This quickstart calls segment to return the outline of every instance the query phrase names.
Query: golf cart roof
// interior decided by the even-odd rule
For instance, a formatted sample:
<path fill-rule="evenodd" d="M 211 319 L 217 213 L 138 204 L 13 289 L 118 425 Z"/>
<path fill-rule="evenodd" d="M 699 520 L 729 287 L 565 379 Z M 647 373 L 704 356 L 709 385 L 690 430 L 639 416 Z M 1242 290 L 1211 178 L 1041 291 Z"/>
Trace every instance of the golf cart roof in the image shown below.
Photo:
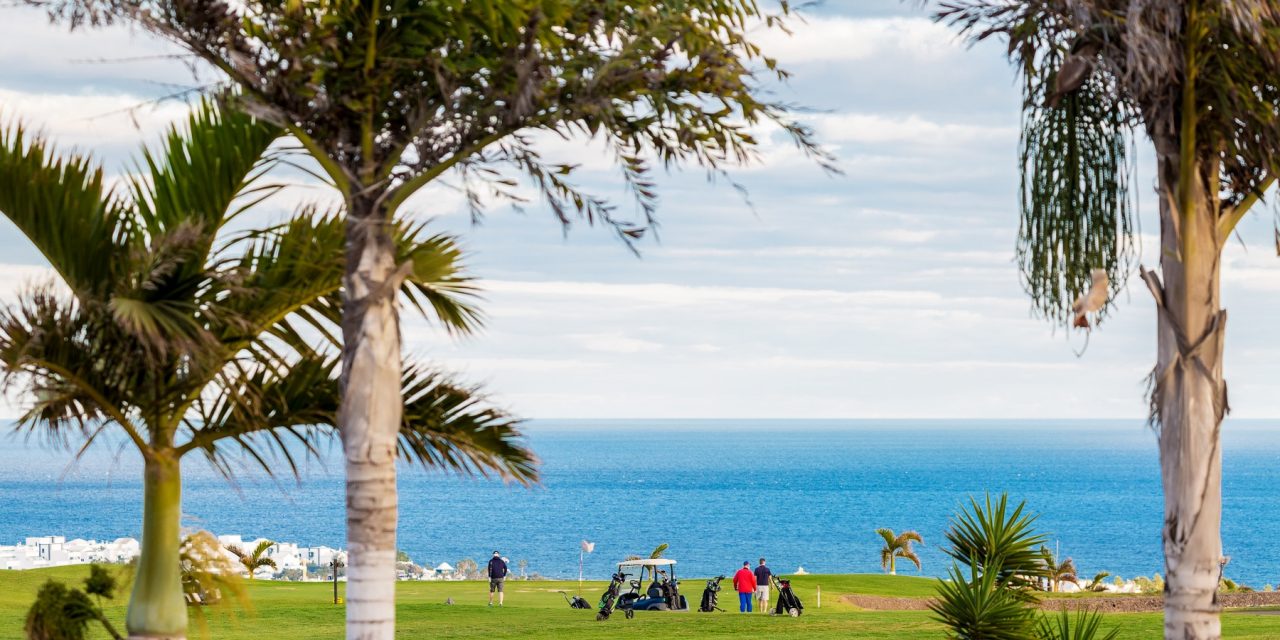
<path fill-rule="evenodd" d="M 630 567 L 641 566 L 650 567 L 675 565 L 676 561 L 672 559 L 662 558 L 656 559 L 641 559 L 624 561 L 619 563 L 618 567 Z"/>

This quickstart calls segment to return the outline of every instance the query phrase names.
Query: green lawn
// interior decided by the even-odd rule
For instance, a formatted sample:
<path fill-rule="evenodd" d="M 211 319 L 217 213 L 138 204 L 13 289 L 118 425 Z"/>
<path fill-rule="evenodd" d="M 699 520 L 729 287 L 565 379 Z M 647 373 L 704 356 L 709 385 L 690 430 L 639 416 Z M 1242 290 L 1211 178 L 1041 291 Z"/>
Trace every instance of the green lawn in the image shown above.
<path fill-rule="evenodd" d="M 638 613 L 632 621 L 619 615 L 604 623 L 594 621 L 594 612 L 568 609 L 557 590 L 576 591 L 576 583 L 546 582 L 509 582 L 506 608 L 487 609 L 486 584 L 479 582 L 399 582 L 398 634 L 405 638 L 508 638 L 566 640 L 608 637 L 721 638 L 767 635 L 776 638 L 854 638 L 885 639 L 942 638 L 941 628 L 924 612 L 863 612 L 841 604 L 837 596 L 846 593 L 915 597 L 932 595 L 933 580 L 901 576 L 843 575 L 802 577 L 794 581 L 807 610 L 800 619 L 740 615 L 736 613 Z M 250 588 L 254 610 L 230 617 L 214 613 L 209 625 L 210 636 L 220 640 L 276 640 L 343 637 L 343 609 L 330 603 L 331 585 L 257 581 Z M 21 639 L 22 620 L 39 584 L 51 577 L 77 582 L 88 570 L 84 567 L 64 567 L 30 572 L 0 572 L 0 639 Z M 1231 612 L 1224 617 L 1225 637 L 1258 640 L 1280 637 L 1280 617 Z M 1160 639 L 1161 622 L 1158 614 L 1111 615 L 1109 622 L 1122 628 L 1124 640 Z M 701 594 L 702 580 L 686 580 L 686 594 L 692 603 Z M 593 604 L 605 584 L 589 581 L 583 593 Z M 123 625 L 124 597 L 109 606 L 109 613 Z M 736 595 L 725 592 L 721 607 L 736 611 Z M 820 585 L 823 596 L 822 609 L 816 607 L 816 589 Z M 451 596 L 454 606 L 442 604 Z"/>

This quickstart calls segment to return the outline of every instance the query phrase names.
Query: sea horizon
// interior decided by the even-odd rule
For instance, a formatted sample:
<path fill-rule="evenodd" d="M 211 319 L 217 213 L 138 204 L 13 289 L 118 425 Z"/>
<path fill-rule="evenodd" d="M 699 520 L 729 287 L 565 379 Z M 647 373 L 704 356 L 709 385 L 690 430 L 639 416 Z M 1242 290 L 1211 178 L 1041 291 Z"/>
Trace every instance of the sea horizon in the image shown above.
<path fill-rule="evenodd" d="M 969 498 L 1007 491 L 1014 502 L 1025 500 L 1061 557 L 1073 557 L 1083 580 L 1102 570 L 1127 578 L 1163 573 L 1159 544 L 1162 503 L 1154 432 L 1138 419 L 1051 420 L 987 419 L 611 419 L 539 419 L 528 422 L 528 441 L 544 462 L 544 483 L 528 490 L 491 480 L 458 478 L 401 465 L 400 546 L 420 565 L 483 558 L 495 548 L 546 577 L 577 577 L 579 540 L 597 541 L 597 550 L 585 563 L 588 578 L 605 578 L 614 562 L 667 542 L 685 577 L 711 575 L 764 555 L 779 572 L 879 573 L 876 528 L 913 529 L 924 535 L 922 576 L 942 576 L 949 565 L 941 549 L 948 520 Z M 140 469 L 133 450 L 96 447 L 68 471 L 69 454 L 9 438 L 0 441 L 0 489 L 14 498 L 0 514 L 0 543 L 38 534 L 98 539 L 136 535 L 140 527 Z M 185 462 L 184 526 L 310 545 L 345 547 L 341 463 L 335 446 L 321 463 L 306 464 L 300 482 L 247 470 L 233 487 L 194 457 Z M 1280 445 L 1265 437 L 1269 420 L 1230 419 L 1224 427 L 1224 547 L 1232 560 L 1225 575 L 1256 588 L 1280 581 L 1280 553 L 1265 541 L 1280 526 L 1280 502 L 1269 495 L 1271 470 L 1280 459 Z M 899 574 L 914 575 L 916 570 L 899 564 Z"/>

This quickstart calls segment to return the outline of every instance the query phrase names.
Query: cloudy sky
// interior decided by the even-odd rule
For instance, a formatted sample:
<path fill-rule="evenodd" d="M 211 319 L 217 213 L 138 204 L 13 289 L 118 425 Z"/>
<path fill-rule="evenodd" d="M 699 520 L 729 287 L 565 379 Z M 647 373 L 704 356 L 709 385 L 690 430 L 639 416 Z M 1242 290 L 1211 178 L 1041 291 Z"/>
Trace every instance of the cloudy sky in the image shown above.
<path fill-rule="evenodd" d="M 806 118 L 838 157 L 844 176 L 826 176 L 776 137 L 766 138 L 764 162 L 734 173 L 749 189 L 754 211 L 726 184 L 709 184 L 701 173 L 663 176 L 660 239 L 644 243 L 638 259 L 607 232 L 579 225 L 564 233 L 545 210 L 497 208 L 473 228 L 457 194 L 444 187 L 429 189 L 411 202 L 410 213 L 463 236 L 473 272 L 483 280 L 489 324 L 483 333 L 457 343 L 417 319 L 405 322 L 407 349 L 487 384 L 499 402 L 529 417 L 1095 418 L 1144 416 L 1143 380 L 1154 358 L 1154 312 L 1146 290 L 1130 287 L 1116 316 L 1092 337 L 1084 357 L 1074 355 L 1084 340 L 1032 317 L 1012 260 L 1016 226 L 1018 98 L 1014 77 L 997 46 L 967 48 L 911 5 L 893 0 L 828 1 L 791 35 L 761 34 L 760 39 L 796 76 L 776 93 L 812 109 Z M 215 76 L 195 78 L 170 46 L 124 29 L 68 35 L 31 10 L 9 8 L 0 23 L 0 114 L 40 127 L 63 146 L 95 152 L 115 174 L 129 170 L 128 155 L 185 111 L 179 102 L 132 108 Z M 1248 219 L 1225 261 L 1223 296 L 1232 313 L 1227 358 L 1235 416 L 1280 416 L 1276 340 L 1280 262 L 1272 249 L 1269 211 Z M 0 297 L 47 274 L 38 253 L 13 229 L 0 221 Z M 586 164 L 585 184 L 630 206 L 605 158 L 587 143 L 550 148 L 549 153 Z M 1143 151 L 1137 187 L 1143 209 L 1144 265 L 1156 266 L 1150 161 Z M 280 218 L 295 204 L 329 198 L 323 189 L 301 184 L 258 216 Z"/>

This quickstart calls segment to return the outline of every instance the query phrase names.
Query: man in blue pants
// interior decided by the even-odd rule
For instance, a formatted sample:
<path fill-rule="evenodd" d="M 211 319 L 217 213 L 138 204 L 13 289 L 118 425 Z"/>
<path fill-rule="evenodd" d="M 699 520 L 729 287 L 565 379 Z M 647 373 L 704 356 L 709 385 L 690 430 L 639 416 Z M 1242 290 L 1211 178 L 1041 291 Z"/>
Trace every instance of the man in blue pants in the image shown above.
<path fill-rule="evenodd" d="M 744 561 L 741 569 L 734 575 L 733 584 L 740 598 L 740 612 L 745 613 L 752 613 L 752 603 L 756 588 L 756 581 L 753 572 L 751 571 L 749 561 Z"/>

